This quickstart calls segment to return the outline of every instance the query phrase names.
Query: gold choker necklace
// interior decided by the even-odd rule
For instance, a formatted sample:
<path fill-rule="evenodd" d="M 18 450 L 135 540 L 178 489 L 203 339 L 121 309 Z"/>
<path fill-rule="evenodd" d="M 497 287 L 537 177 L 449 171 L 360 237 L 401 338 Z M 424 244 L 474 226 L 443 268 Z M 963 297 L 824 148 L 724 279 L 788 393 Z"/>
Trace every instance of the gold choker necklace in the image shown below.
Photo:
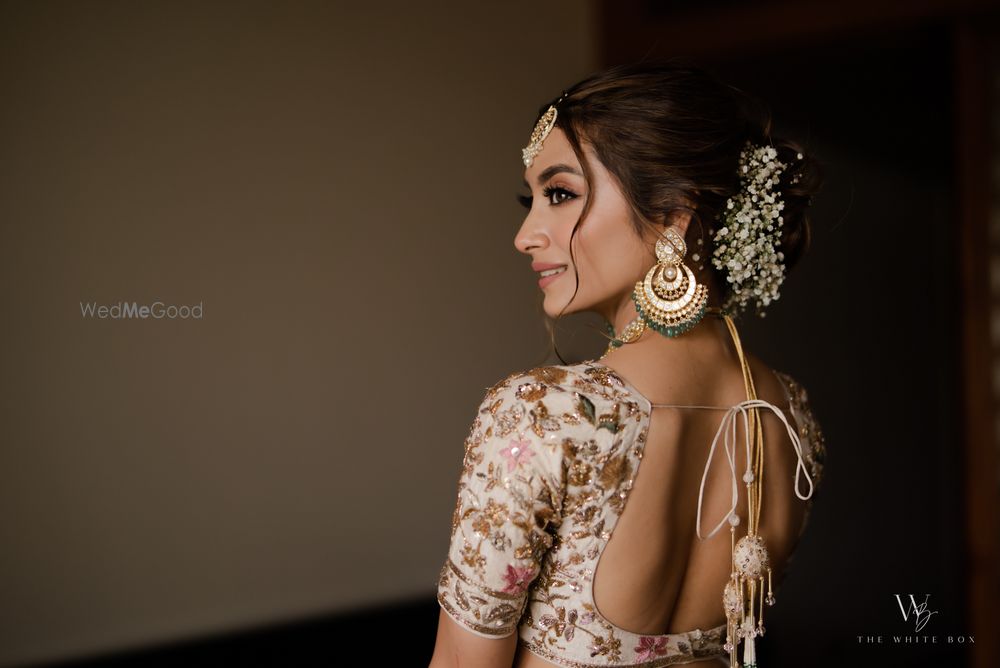
<path fill-rule="evenodd" d="M 610 321 L 606 321 L 605 326 L 610 338 L 608 346 L 602 355 L 597 360 L 601 360 L 608 354 L 617 348 L 623 345 L 637 341 L 648 328 L 645 321 L 642 317 L 638 315 L 624 327 L 620 336 L 616 335 L 614 328 Z M 723 317 L 724 313 L 720 307 L 706 307 L 704 313 Z"/>

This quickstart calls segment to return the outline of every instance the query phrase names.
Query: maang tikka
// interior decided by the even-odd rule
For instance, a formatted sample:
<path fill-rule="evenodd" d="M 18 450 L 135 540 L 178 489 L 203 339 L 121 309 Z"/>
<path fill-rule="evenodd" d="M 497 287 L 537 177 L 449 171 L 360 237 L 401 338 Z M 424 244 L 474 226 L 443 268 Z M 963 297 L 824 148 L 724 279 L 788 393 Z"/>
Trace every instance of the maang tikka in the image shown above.
<path fill-rule="evenodd" d="M 522 160 L 526 168 L 530 167 L 535 157 L 541 151 L 544 141 L 554 127 L 558 115 L 557 106 L 568 96 L 565 90 L 555 103 L 549 106 L 538 120 L 530 136 L 528 145 L 522 149 Z"/>
<path fill-rule="evenodd" d="M 530 136 L 528 146 L 522 149 L 522 159 L 525 166 L 529 167 L 532 165 L 534 157 L 541 151 L 543 142 L 551 131 L 555 124 L 557 113 L 556 107 L 552 104 L 539 119 Z"/>

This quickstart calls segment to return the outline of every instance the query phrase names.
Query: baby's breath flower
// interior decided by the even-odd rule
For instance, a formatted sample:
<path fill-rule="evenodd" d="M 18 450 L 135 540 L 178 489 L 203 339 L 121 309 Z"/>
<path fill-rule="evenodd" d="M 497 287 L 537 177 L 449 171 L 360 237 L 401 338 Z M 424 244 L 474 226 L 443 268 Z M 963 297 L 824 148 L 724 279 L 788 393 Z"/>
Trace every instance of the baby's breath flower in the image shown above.
<path fill-rule="evenodd" d="M 784 254 L 778 250 L 783 220 L 780 214 L 784 207 L 780 192 L 773 190 L 787 165 L 777 159 L 777 150 L 770 146 L 755 146 L 749 141 L 741 152 L 739 163 L 740 190 L 728 200 L 721 216 L 722 225 L 714 235 L 715 249 L 712 259 L 713 266 L 727 272 L 727 280 L 731 287 L 730 295 L 722 308 L 731 313 L 745 309 L 750 299 L 755 299 L 759 316 L 764 317 L 763 308 L 780 297 L 779 289 L 785 277 Z"/>

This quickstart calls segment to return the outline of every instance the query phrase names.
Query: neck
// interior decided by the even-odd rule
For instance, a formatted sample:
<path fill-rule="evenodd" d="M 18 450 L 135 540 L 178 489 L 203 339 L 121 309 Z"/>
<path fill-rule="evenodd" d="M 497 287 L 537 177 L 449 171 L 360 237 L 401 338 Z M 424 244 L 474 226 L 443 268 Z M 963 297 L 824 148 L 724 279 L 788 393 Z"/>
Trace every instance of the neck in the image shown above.
<path fill-rule="evenodd" d="M 648 327 L 637 341 L 621 346 L 618 351 L 628 351 L 627 355 L 640 354 L 646 358 L 665 361 L 677 356 L 690 357 L 695 350 L 701 350 L 711 354 L 733 355 L 732 337 L 720 311 L 717 306 L 709 306 L 701 320 L 689 330 L 676 337 L 667 337 Z M 604 317 L 613 325 L 616 336 L 621 336 L 626 326 L 638 317 L 634 302 L 629 298 L 619 304 L 610 318 L 606 311 Z"/>

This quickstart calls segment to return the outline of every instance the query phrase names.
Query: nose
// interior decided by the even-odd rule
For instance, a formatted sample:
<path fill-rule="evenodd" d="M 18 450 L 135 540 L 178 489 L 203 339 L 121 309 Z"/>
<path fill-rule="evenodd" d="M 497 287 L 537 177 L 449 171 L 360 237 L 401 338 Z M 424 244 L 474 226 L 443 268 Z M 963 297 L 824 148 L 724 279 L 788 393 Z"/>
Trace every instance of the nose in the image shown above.
<path fill-rule="evenodd" d="M 530 254 L 534 251 L 546 248 L 549 243 L 549 239 L 543 228 L 538 222 L 538 216 L 529 211 L 514 239 L 515 248 L 519 251 L 525 254 Z"/>

